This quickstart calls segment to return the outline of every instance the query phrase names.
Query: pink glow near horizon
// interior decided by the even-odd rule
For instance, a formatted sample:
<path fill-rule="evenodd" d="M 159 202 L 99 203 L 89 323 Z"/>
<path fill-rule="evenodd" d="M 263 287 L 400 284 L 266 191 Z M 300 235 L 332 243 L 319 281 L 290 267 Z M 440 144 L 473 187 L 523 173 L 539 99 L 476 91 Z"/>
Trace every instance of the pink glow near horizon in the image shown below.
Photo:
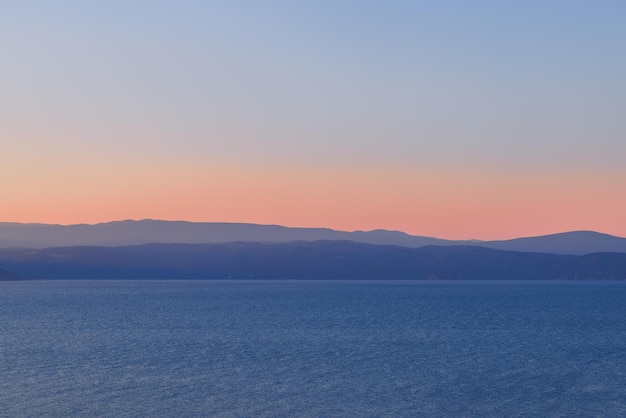
<path fill-rule="evenodd" d="M 373 167 L 318 169 L 314 167 L 277 167 L 259 166 L 246 168 L 215 164 L 182 165 L 162 163 L 146 165 L 120 165 L 113 171 L 103 165 L 84 166 L 81 178 L 75 178 L 75 171 L 44 167 L 12 173 L 20 179 L 4 190 L 1 213 L 2 221 L 72 224 L 79 223 L 95 223 L 126 219 L 154 219 L 214 222 L 243 222 L 308 227 L 326 227 L 343 230 L 364 230 L 379 229 L 400 230 L 411 234 L 453 239 L 502 239 L 584 229 L 626 236 L 622 208 L 626 206 L 626 198 L 615 175 L 598 173 L 540 174 L 532 176 L 514 176 L 503 173 L 438 170 L 431 167 L 420 169 Z"/>

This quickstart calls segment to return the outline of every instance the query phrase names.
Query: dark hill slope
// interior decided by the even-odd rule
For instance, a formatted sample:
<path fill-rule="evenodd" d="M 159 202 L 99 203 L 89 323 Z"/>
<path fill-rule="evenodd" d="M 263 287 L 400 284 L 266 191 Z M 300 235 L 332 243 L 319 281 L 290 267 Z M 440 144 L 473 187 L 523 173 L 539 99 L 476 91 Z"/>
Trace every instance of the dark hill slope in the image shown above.
<path fill-rule="evenodd" d="M 2 269 L 0 269 L 0 281 L 9 281 L 20 280 L 19 276 L 9 271 Z"/>
<path fill-rule="evenodd" d="M 503 251 L 471 246 L 453 246 L 412 248 L 358 243 L 347 241 L 317 241 L 274 244 L 252 243 L 205 244 L 151 244 L 121 247 L 71 247 L 34 250 L 22 249 L 0 250 L 0 267 L 30 278 L 49 279 L 307 279 L 364 279 L 515 280 L 592 279 L 626 280 L 626 254 L 608 253 L 574 256 Z"/>

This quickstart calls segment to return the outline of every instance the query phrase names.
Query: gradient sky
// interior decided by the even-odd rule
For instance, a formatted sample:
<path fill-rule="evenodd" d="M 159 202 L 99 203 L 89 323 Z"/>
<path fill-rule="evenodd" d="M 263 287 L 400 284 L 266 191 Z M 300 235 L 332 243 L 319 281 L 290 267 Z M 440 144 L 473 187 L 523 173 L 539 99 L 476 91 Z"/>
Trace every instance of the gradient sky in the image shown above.
<path fill-rule="evenodd" d="M 293 226 L 323 226 L 344 230 L 395 229 L 419 235 L 453 238 L 495 239 L 588 229 L 626 237 L 626 4 L 623 0 L 499 1 L 366 1 L 215 1 L 167 0 L 54 1 L 2 0 L 0 10 L 0 221 L 72 224 L 143 218 L 265 223 Z"/>

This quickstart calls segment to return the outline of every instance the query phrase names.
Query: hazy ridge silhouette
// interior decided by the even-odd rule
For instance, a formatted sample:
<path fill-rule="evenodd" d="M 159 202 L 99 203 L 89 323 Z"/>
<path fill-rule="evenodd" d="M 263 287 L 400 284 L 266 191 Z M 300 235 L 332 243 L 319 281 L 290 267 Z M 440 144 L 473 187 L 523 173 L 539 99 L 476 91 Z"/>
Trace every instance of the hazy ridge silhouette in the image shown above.
<path fill-rule="evenodd" d="M 626 239 L 590 231 L 580 231 L 499 241 L 455 241 L 409 235 L 403 232 L 382 230 L 346 232 L 323 228 L 292 228 L 274 225 L 143 220 L 67 226 L 39 224 L 0 223 L 0 280 L 29 279 L 320 279 L 485 280 L 626 280 Z"/>
<path fill-rule="evenodd" d="M 90 245 L 95 246 L 120 246 L 153 243 L 177 243 L 194 244 L 240 242 L 266 242 L 283 243 L 295 241 L 342 240 L 373 244 L 392 245 L 415 248 L 431 245 L 471 245 L 504 250 L 580 255 L 598 252 L 626 252 L 626 238 L 622 238 L 590 231 L 577 231 L 534 237 L 528 237 L 496 241 L 457 241 L 410 235 L 403 232 L 382 230 L 346 232 L 323 228 L 295 228 L 276 225 L 267 225 L 236 223 L 202 223 L 198 222 L 149 220 L 135 221 L 127 220 L 91 225 L 83 224 L 66 226 L 42 224 L 0 223 L 0 248 L 18 247 L 37 248 Z"/>

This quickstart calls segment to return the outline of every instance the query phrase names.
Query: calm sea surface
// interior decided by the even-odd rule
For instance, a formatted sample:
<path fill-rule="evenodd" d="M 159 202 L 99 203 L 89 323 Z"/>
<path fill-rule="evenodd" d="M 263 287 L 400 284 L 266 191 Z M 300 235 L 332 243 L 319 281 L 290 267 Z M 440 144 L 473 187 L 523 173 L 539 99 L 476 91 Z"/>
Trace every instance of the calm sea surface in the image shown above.
<path fill-rule="evenodd" d="M 432 417 L 537 416 L 626 416 L 626 283 L 496 282 L 300 282 L 271 281 L 243 282 L 116 281 L 0 282 L 0 416 L 335 416 L 425 416 Z"/>

